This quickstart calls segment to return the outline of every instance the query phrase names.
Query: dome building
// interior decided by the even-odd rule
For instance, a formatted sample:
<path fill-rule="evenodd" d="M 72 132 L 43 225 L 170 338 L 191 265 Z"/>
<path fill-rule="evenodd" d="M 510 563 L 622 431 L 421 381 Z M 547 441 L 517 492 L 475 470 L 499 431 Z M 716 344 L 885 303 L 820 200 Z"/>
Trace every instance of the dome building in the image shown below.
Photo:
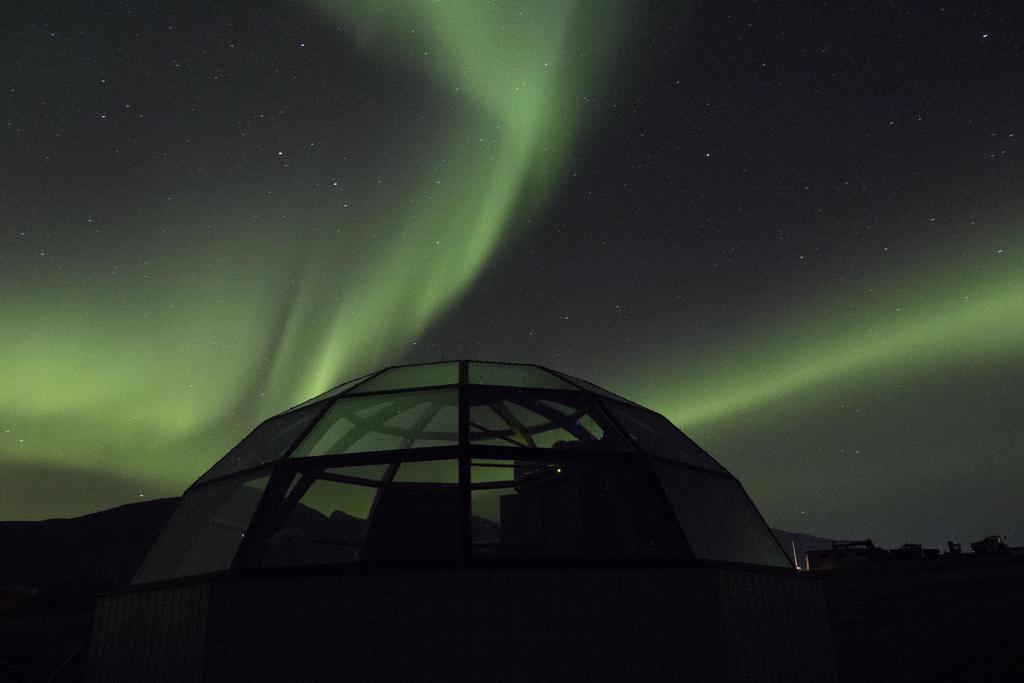
<path fill-rule="evenodd" d="M 740 482 L 664 417 L 588 382 L 536 365 L 454 361 L 388 368 L 344 384 L 263 422 L 190 487 L 126 590 L 100 598 L 90 652 L 90 672 L 95 679 L 229 680 L 364 677 L 609 678 L 621 675 L 716 680 L 834 675 L 821 586 L 816 580 L 797 574 Z"/>

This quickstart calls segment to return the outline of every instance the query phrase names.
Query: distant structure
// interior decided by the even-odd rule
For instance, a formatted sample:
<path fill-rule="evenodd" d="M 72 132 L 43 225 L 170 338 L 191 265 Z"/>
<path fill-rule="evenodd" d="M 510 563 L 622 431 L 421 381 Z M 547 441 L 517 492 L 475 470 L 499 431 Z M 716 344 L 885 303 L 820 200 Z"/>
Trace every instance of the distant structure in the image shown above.
<path fill-rule="evenodd" d="M 457 361 L 388 368 L 345 384 L 265 421 L 191 486 L 127 589 L 99 599 L 89 655 L 92 680 L 335 680 L 339 678 L 506 679 L 653 678 L 699 680 L 833 680 L 836 674 L 820 578 L 798 575 L 737 479 L 662 416 L 581 379 L 534 365 Z"/>
<path fill-rule="evenodd" d="M 940 553 L 939 549 L 935 548 L 925 548 L 921 544 L 909 543 L 905 543 L 899 548 L 888 551 L 889 557 L 895 560 L 907 560 L 911 561 L 920 560 L 924 560 L 939 557 Z"/>
<path fill-rule="evenodd" d="M 972 551 L 976 554 L 981 555 L 1003 555 L 1010 554 L 1012 549 L 1006 542 L 1005 538 L 1001 535 L 991 535 L 986 537 L 982 540 L 971 544 Z"/>
<path fill-rule="evenodd" d="M 941 554 L 937 548 L 924 548 L 921 544 L 907 543 L 896 549 L 877 548 L 871 539 L 855 541 L 833 541 L 831 549 L 806 551 L 807 568 L 811 570 L 848 570 L 871 566 L 890 565 L 904 563 L 924 562 L 934 560 L 968 562 L 979 560 L 989 557 L 1017 556 L 1024 555 L 1024 548 L 1015 548 L 1008 545 L 1002 535 L 992 535 L 971 544 L 972 554 L 963 554 L 960 543 L 947 541 L 947 553 Z"/>
<path fill-rule="evenodd" d="M 808 569 L 813 570 L 839 569 L 866 565 L 878 559 L 879 551 L 870 538 L 865 540 L 845 541 L 833 541 L 831 549 L 813 550 L 808 551 L 806 555 Z"/>
<path fill-rule="evenodd" d="M 896 549 L 877 548 L 871 539 L 852 541 L 833 541 L 831 549 L 807 551 L 807 567 L 812 570 L 832 570 L 851 569 L 881 563 L 920 561 L 940 557 L 940 550 L 933 548 L 924 548 L 921 544 L 907 543 Z"/>

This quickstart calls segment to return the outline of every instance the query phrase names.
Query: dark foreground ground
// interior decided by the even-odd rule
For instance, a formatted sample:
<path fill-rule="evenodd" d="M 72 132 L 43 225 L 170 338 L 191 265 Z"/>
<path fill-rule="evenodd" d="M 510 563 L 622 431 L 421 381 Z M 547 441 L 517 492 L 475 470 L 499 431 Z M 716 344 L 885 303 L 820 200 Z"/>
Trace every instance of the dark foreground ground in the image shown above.
<path fill-rule="evenodd" d="M 933 562 L 875 568 L 857 573 L 826 575 L 826 591 L 838 667 L 843 680 L 994 681 L 1024 681 L 1024 557 L 962 558 L 959 562 L 952 558 L 939 558 Z"/>
<path fill-rule="evenodd" d="M 57 671 L 65 672 L 58 680 L 81 680 L 86 649 L 84 645 L 90 633 L 95 596 L 126 584 L 176 505 L 176 499 L 164 499 L 127 505 L 72 519 L 57 519 L 35 522 L 0 522 L 0 682 L 49 681 Z"/>
<path fill-rule="evenodd" d="M 63 675 L 56 680 L 79 681 L 84 679 L 84 650 L 81 656 L 72 658 L 90 632 L 92 620 L 92 611 L 56 610 L 42 610 L 36 609 L 0 618 L 0 681 L 16 682 L 52 681 L 59 670 Z"/>
<path fill-rule="evenodd" d="M 823 572 L 839 673 L 843 681 L 1024 681 L 1024 557 L 962 557 L 929 562 L 875 566 L 856 572 Z M 173 499 L 126 506 L 76 519 L 29 523 L 0 523 L 0 586 L 44 586 L 32 593 L 0 590 L 0 681 L 82 681 L 95 595 L 125 584 L 173 508 Z M 798 546 L 828 541 L 804 537 L 794 540 Z"/>

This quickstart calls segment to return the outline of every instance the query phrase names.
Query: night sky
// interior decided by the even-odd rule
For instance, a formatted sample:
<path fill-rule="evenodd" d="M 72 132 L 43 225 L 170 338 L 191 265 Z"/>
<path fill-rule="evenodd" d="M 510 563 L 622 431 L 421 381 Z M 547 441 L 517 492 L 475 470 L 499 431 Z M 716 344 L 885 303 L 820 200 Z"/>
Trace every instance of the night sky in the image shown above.
<path fill-rule="evenodd" d="M 71 516 L 127 502 L 178 494 L 260 420 L 350 377 L 393 364 L 468 357 L 541 363 L 591 380 L 664 413 L 740 478 L 772 526 L 820 535 L 936 545 L 1004 532 L 1012 545 L 1024 545 L 1024 4 L 1017 2 L 497 2 L 441 0 L 126 3 L 13 2 L 0 8 L 0 520 Z"/>

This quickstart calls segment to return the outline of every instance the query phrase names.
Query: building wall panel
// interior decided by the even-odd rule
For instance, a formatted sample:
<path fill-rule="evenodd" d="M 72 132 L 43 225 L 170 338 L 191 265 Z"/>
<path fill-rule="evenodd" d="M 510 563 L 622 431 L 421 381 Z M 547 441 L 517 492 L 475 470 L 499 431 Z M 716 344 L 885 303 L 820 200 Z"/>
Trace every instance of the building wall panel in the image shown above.
<path fill-rule="evenodd" d="M 242 577 L 131 592 L 102 598 L 97 612 L 90 664 L 93 680 L 249 681 L 254 680 L 340 680 L 345 678 L 539 680 L 683 679 L 714 681 L 832 680 L 836 677 L 820 581 L 803 576 L 714 568 L 508 568 L 504 569 L 446 569 Z"/>
<path fill-rule="evenodd" d="M 98 601 L 89 656 L 89 679 L 96 681 L 201 681 L 206 624 L 205 607 L 210 587 L 206 582 L 101 596 Z"/>

